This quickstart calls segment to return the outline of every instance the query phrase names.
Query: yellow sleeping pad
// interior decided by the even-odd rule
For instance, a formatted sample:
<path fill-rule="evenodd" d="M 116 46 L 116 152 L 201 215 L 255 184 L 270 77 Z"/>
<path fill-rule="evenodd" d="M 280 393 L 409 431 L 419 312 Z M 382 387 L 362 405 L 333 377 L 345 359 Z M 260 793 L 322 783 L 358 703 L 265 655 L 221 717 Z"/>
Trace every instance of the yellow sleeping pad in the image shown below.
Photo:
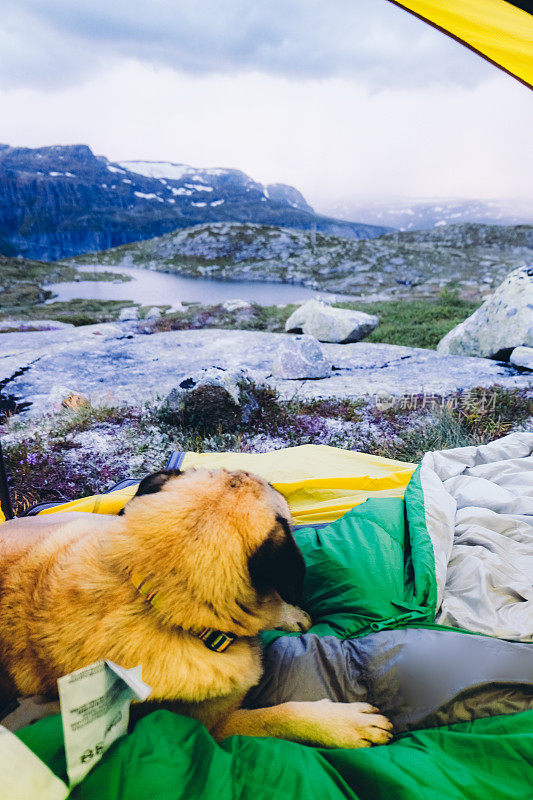
<path fill-rule="evenodd" d="M 362 453 L 321 445 L 303 445 L 260 454 L 236 453 L 202 453 L 188 452 L 174 455 L 169 462 L 184 469 L 192 467 L 242 469 L 258 474 L 273 484 L 287 498 L 295 524 L 330 522 L 337 519 L 350 509 L 371 497 L 401 497 L 417 465 Z M 87 497 L 40 510 L 39 514 L 81 511 L 93 513 L 116 514 L 136 492 L 136 484 L 103 494 Z"/>

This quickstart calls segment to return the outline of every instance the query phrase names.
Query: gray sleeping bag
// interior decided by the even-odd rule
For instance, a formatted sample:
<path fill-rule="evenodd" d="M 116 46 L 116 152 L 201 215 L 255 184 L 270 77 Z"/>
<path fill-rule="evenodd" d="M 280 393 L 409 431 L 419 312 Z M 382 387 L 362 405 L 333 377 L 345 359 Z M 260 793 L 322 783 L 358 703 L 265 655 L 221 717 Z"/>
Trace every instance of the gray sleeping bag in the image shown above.
<path fill-rule="evenodd" d="M 488 716 L 513 713 L 533 708 L 533 648 L 527 644 L 445 630 L 413 628 L 401 630 L 382 631 L 357 639 L 341 640 L 337 637 L 308 634 L 298 637 L 280 637 L 265 652 L 265 670 L 261 683 L 249 693 L 246 705 L 250 707 L 270 706 L 290 700 L 315 700 L 326 698 L 336 701 L 368 702 L 376 706 L 391 719 L 397 732 L 466 721 Z"/>

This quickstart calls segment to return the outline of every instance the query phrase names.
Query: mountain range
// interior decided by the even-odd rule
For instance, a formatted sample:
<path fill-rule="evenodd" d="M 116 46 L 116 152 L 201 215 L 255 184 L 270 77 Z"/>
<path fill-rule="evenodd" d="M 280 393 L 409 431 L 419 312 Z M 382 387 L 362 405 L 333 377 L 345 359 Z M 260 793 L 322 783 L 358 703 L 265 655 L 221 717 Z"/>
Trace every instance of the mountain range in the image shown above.
<path fill-rule="evenodd" d="M 87 145 L 50 146 L 33 149 L 0 144 L 0 254 L 52 261 L 90 251 L 101 250 L 130 242 L 142 240 L 201 223 L 229 221 L 259 223 L 326 233 L 353 239 L 370 238 L 387 232 L 389 228 L 336 219 L 316 213 L 296 188 L 282 184 L 262 185 L 239 170 L 222 168 L 202 169 L 170 162 L 138 161 L 111 162 L 104 156 L 95 155 Z"/>
<path fill-rule="evenodd" d="M 486 200 L 457 198 L 415 198 L 387 196 L 383 197 L 369 197 L 361 196 L 321 202 L 321 208 L 323 212 L 346 220 L 359 219 L 372 224 L 388 226 L 401 231 L 424 230 L 441 227 L 452 224 L 469 223 L 507 225 L 533 224 L 533 199 L 520 198 L 503 200 L 499 199 Z"/>

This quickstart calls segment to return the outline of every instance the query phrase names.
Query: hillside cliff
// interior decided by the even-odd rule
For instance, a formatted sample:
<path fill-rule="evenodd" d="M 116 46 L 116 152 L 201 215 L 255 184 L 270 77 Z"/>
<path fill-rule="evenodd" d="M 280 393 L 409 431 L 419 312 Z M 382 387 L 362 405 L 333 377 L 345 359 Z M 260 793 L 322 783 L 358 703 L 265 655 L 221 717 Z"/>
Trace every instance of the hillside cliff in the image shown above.
<path fill-rule="evenodd" d="M 113 163 L 103 156 L 96 156 L 87 145 L 56 146 L 33 149 L 0 145 L 0 253 L 50 261 L 153 237 L 178 229 L 206 222 L 229 221 L 252 222 L 308 230 L 312 229 L 356 239 L 381 235 L 388 228 L 338 220 L 316 214 L 296 188 L 282 184 L 264 186 L 237 169 L 203 169 L 167 162 L 127 161 Z"/>

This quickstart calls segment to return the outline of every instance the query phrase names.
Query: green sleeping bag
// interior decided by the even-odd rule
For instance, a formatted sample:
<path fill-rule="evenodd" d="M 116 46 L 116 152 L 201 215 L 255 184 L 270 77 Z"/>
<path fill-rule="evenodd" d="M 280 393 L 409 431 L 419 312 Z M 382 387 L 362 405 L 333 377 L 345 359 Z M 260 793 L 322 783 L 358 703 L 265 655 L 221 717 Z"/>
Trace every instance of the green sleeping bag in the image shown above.
<path fill-rule="evenodd" d="M 397 736 L 390 745 L 360 750 L 325 750 L 267 738 L 233 737 L 217 745 L 199 722 L 159 709 L 138 722 L 131 733 L 116 742 L 71 795 L 75 800 L 139 800 L 146 797 L 161 800 L 336 800 L 347 798 L 362 800 L 528 800 L 533 799 L 533 710 L 408 732 Z M 437 594 L 433 548 L 425 526 L 423 497 L 418 469 L 407 488 L 404 500 L 396 498 L 371 499 L 348 512 L 343 518 L 323 528 L 301 528 L 294 533 L 308 565 L 302 605 L 314 618 L 310 636 L 347 641 L 379 632 L 418 626 L 433 627 Z M 61 718 L 50 716 L 16 734 L 61 778 L 66 780 Z M 282 636 L 296 636 L 275 631 L 263 635 L 266 647 Z"/>

